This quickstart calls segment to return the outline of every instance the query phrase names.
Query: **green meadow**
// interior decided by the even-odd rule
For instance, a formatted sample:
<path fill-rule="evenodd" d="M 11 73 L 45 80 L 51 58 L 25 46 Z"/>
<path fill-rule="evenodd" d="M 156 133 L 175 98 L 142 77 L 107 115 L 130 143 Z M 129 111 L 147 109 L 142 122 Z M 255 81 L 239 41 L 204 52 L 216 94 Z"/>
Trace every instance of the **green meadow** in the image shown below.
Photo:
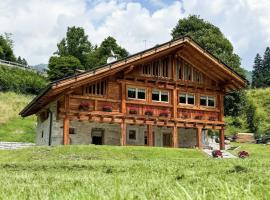
<path fill-rule="evenodd" d="M 249 159 L 215 159 L 209 158 L 200 151 L 195 149 L 182 149 L 138 147 L 86 146 L 33 147 L 19 150 L 0 150 L 0 199 L 116 199 L 196 199 L 200 200 L 223 199 L 248 199 L 253 200 L 260 199 L 270 199 L 270 146 L 247 144 L 241 144 L 241 148 L 231 152 L 237 154 L 237 151 L 245 150 L 250 153 Z"/>

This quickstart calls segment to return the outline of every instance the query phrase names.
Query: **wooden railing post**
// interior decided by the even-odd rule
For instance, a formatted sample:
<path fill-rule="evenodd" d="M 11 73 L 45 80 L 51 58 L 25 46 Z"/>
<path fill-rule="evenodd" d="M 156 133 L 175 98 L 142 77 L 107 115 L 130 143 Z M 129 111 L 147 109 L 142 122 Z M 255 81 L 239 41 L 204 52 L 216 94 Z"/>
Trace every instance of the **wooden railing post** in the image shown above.
<path fill-rule="evenodd" d="M 202 145 L 202 128 L 201 127 L 197 127 L 197 148 L 202 149 L 203 148 Z"/>
<path fill-rule="evenodd" d="M 153 146 L 153 129 L 152 125 L 148 124 L 147 127 L 147 142 L 148 146 Z"/>
<path fill-rule="evenodd" d="M 224 150 L 225 148 L 225 143 L 224 138 L 225 140 L 224 135 L 224 128 L 222 127 L 223 128 L 219 130 L 219 140 L 220 144 L 219 142 L 220 146 L 220 150 Z"/>
<path fill-rule="evenodd" d="M 120 130 L 121 128 L 120 132 L 121 130 L 121 146 L 125 146 L 126 144 L 126 124 L 124 120 L 123 121 L 120 125 Z"/>

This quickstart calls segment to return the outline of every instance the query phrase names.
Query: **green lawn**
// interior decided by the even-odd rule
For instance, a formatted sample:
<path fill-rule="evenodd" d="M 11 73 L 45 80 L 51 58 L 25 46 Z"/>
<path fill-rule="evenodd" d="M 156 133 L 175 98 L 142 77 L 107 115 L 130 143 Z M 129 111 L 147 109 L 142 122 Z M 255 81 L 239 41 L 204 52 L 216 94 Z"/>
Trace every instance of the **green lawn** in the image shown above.
<path fill-rule="evenodd" d="M 261 145 L 241 145 L 241 150 L 246 150 L 251 154 L 250 158 L 244 160 L 238 159 L 225 160 L 208 158 L 198 150 L 192 149 L 179 149 L 135 147 L 89 146 L 43 147 L 34 147 L 26 149 L 13 151 L 0 151 L 0 199 L 123 199 L 196 199 L 200 200 L 223 199 L 248 199 L 252 200 L 261 199 L 270 199 L 270 147 Z"/>

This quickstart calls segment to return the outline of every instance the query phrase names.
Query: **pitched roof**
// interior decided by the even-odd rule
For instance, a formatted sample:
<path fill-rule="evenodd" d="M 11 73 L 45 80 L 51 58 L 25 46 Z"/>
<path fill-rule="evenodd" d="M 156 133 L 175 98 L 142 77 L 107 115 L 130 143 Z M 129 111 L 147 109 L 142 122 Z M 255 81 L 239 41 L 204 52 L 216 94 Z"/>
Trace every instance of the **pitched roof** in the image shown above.
<path fill-rule="evenodd" d="M 247 85 L 248 81 L 238 73 L 217 58 L 213 55 L 204 49 L 196 42 L 189 37 L 182 37 L 162 44 L 129 56 L 123 59 L 107 64 L 103 65 L 91 70 L 60 79 L 51 83 L 38 95 L 19 113 L 23 117 L 25 117 L 34 114 L 54 99 L 60 94 L 67 89 L 74 88 L 82 84 L 86 81 L 93 81 L 100 78 L 101 76 L 108 75 L 115 73 L 141 60 L 142 59 L 151 58 L 152 56 L 170 52 L 175 50 L 181 47 L 188 49 L 189 48 L 196 50 L 198 55 L 207 60 L 210 60 L 212 64 L 216 65 L 223 74 L 232 83 L 228 91 L 231 91 L 243 88 Z M 187 57 L 191 55 L 186 54 Z"/>

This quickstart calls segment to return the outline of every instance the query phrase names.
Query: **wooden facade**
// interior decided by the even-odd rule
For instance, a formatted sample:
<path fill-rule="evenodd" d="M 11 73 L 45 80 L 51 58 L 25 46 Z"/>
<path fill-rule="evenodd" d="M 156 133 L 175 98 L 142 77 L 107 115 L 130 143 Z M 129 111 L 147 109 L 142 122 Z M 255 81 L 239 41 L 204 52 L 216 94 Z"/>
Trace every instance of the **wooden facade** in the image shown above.
<path fill-rule="evenodd" d="M 26 116 L 36 113 L 40 113 L 47 104 L 53 101 L 57 101 L 57 118 L 63 121 L 63 144 L 69 144 L 69 127 L 70 121 L 75 120 L 103 123 L 120 124 L 121 145 L 126 145 L 126 127 L 130 124 L 147 126 L 147 145 L 153 146 L 153 126 L 163 127 L 161 126 L 171 127 L 172 132 L 169 144 L 173 147 L 179 147 L 178 142 L 179 135 L 177 133 L 178 128 L 195 128 L 197 131 L 197 147 L 202 148 L 201 134 L 203 129 L 212 129 L 220 131 L 220 148 L 224 150 L 224 95 L 228 92 L 241 89 L 246 86 L 246 81 L 233 71 L 201 48 L 193 41 L 189 38 L 183 38 L 159 46 L 110 64 L 93 71 L 85 73 L 53 83 L 48 90 L 39 96 L 21 112 L 21 116 Z"/>

